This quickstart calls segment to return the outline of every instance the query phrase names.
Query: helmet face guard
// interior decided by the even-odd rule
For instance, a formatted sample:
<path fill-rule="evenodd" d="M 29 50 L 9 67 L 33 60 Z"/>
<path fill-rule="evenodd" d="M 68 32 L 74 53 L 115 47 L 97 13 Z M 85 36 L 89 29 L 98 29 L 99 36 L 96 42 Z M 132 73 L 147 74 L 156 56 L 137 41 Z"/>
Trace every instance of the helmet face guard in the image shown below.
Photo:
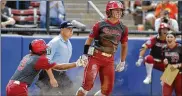
<path fill-rule="evenodd" d="M 106 8 L 106 14 L 109 19 L 112 15 L 111 10 L 114 9 L 121 9 L 122 10 L 122 14 L 121 17 L 123 17 L 124 13 L 124 8 L 123 4 L 119 1 L 108 1 Z"/>
<path fill-rule="evenodd" d="M 42 39 L 36 39 L 32 41 L 29 45 L 29 51 L 30 49 L 32 53 L 35 54 L 39 55 L 46 54 L 47 49 L 46 51 L 47 47 L 46 42 Z"/>

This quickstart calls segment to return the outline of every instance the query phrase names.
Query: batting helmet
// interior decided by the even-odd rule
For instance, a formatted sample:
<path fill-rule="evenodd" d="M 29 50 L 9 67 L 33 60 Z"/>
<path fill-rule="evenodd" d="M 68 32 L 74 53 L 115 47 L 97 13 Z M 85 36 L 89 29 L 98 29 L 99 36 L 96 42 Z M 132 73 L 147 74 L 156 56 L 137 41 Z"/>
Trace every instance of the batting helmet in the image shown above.
<path fill-rule="evenodd" d="M 159 28 L 158 31 L 159 32 L 161 32 L 161 29 L 168 28 L 166 29 L 170 30 L 169 25 L 166 23 L 161 23 Z"/>
<path fill-rule="evenodd" d="M 106 13 L 107 17 L 110 17 L 111 12 L 110 11 L 111 9 L 115 9 L 119 8 L 123 10 L 121 11 L 124 11 L 124 7 L 122 3 L 119 1 L 108 1 L 106 8 Z M 124 15 L 124 12 L 121 13 Z"/>
<path fill-rule="evenodd" d="M 32 41 L 29 45 L 29 51 L 30 49 L 32 53 L 39 55 L 45 54 L 46 53 L 46 49 L 47 47 L 46 42 L 42 39 L 36 39 Z"/>

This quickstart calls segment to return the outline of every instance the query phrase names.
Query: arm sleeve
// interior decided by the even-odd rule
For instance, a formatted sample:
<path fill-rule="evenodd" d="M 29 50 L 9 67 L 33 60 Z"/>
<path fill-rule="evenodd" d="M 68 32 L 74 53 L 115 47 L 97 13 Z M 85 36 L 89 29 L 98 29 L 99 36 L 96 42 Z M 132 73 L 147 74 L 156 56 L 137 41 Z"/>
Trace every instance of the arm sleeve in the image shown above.
<path fill-rule="evenodd" d="M 47 57 L 49 61 L 50 62 L 51 62 L 54 55 L 55 55 L 58 44 L 55 43 L 57 42 L 52 42 L 51 40 L 48 44 L 48 46 L 50 50 L 50 54 L 47 55 Z"/>
<path fill-rule="evenodd" d="M 55 63 L 50 64 L 47 58 L 45 57 L 47 56 L 40 56 L 40 58 L 39 58 L 34 66 L 35 70 L 47 69 L 51 68 L 57 64 Z"/>
<path fill-rule="evenodd" d="M 125 30 L 124 34 L 121 35 L 123 35 L 121 39 L 121 44 L 122 44 L 128 41 L 128 27 L 125 26 Z"/>
<path fill-rule="evenodd" d="M 90 38 L 94 38 L 98 36 L 99 34 L 99 22 L 97 22 L 93 27 L 91 33 L 89 35 Z"/>

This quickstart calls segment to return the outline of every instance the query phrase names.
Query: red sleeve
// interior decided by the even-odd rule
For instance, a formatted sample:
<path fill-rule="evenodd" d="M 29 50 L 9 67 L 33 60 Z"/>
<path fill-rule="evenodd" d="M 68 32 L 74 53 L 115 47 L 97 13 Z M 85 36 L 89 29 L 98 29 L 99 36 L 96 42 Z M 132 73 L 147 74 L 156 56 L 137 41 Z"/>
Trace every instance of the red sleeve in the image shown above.
<path fill-rule="evenodd" d="M 156 39 L 156 37 L 151 37 L 150 39 L 145 42 L 145 44 L 147 47 L 148 48 L 152 48 L 155 43 Z"/>
<path fill-rule="evenodd" d="M 34 66 L 35 69 L 37 70 L 44 69 L 48 69 L 56 65 L 56 63 L 52 63 L 52 64 L 49 63 L 47 58 L 45 57 L 47 56 L 40 56 L 35 65 Z"/>
<path fill-rule="evenodd" d="M 93 27 L 91 32 L 89 36 L 89 37 L 94 38 L 98 36 L 99 34 L 98 35 L 99 31 L 99 22 L 97 22 Z"/>
<path fill-rule="evenodd" d="M 120 37 L 122 37 L 120 41 L 121 43 L 122 44 L 128 41 L 128 27 L 125 26 L 125 30 L 124 34 L 121 35 L 124 35 Z"/>

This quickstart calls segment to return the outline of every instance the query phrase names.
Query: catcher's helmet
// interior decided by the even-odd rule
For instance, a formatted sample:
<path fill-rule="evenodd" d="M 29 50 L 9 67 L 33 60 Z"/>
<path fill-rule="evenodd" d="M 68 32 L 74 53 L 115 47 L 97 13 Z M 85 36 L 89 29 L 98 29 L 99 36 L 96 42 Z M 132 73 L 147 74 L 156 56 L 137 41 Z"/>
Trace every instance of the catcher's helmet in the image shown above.
<path fill-rule="evenodd" d="M 36 39 L 32 41 L 29 45 L 29 51 L 30 49 L 32 53 L 39 55 L 45 54 L 46 53 L 46 49 L 47 47 L 46 42 L 42 39 Z"/>
<path fill-rule="evenodd" d="M 161 23 L 159 28 L 158 31 L 159 32 L 161 32 L 161 29 L 168 28 L 166 29 L 170 30 L 169 25 L 166 23 Z"/>
<path fill-rule="evenodd" d="M 124 12 L 124 7 L 122 3 L 119 1 L 108 1 L 106 8 L 106 13 L 107 17 L 109 17 L 111 13 L 110 12 L 111 9 L 115 9 L 119 8 L 123 10 Z M 124 13 L 123 11 L 122 14 Z"/>

